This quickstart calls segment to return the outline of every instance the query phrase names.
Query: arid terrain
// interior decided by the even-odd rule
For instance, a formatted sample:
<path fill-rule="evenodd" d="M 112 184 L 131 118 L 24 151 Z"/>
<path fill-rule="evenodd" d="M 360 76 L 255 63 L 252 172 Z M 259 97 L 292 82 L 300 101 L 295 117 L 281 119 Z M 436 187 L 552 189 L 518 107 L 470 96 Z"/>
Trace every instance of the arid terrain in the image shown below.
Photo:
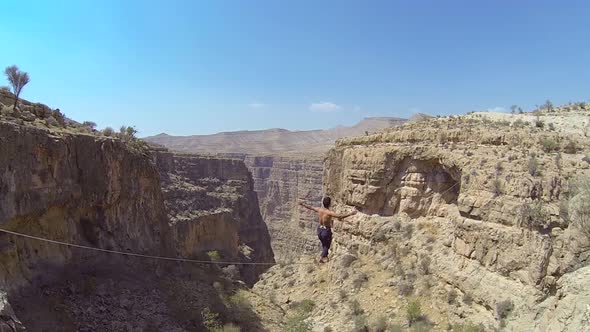
<path fill-rule="evenodd" d="M 98 131 L 91 125 L 74 122 L 48 106 L 23 101 L 18 109 L 11 106 L 12 94 L 0 90 L 0 228 L 11 231 L 100 249 L 162 257 L 194 259 L 202 263 L 135 257 L 66 246 L 0 233 L 0 331 L 515 331 L 590 331 L 590 104 L 579 103 L 521 114 L 483 112 L 436 118 L 419 116 L 406 123 L 398 119 L 365 120 L 355 127 L 295 133 L 278 130 L 198 136 L 192 143 L 162 135 L 146 139 L 162 145 L 154 146 L 134 136 L 134 131 Z M 336 212 L 359 211 L 356 215 L 336 224 L 329 263 L 317 264 L 316 216 L 297 207 L 298 199 L 317 206 L 324 195 L 332 197 Z"/>

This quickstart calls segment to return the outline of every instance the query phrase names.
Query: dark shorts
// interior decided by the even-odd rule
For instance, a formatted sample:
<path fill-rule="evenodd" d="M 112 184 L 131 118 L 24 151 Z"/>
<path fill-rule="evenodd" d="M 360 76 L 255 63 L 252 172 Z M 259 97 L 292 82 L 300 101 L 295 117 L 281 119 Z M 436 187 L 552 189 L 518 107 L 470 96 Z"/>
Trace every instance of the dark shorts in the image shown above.
<path fill-rule="evenodd" d="M 317 231 L 318 237 L 322 244 L 322 252 L 321 257 L 326 257 L 328 256 L 328 252 L 331 244 L 332 238 L 332 233 L 331 228 L 327 228 L 320 226 L 318 226 Z"/>

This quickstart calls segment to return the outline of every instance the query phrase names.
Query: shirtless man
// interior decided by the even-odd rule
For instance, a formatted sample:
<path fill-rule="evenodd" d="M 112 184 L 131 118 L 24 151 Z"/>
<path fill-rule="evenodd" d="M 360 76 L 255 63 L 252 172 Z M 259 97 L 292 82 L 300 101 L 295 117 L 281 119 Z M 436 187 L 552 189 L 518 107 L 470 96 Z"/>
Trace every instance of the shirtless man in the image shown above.
<path fill-rule="evenodd" d="M 319 217 L 319 221 L 320 225 L 318 226 L 317 231 L 318 237 L 322 244 L 322 253 L 319 262 L 323 263 L 327 262 L 328 258 L 328 252 L 331 244 L 332 238 L 332 233 L 331 229 L 333 225 L 332 218 L 337 218 L 339 221 L 345 218 L 356 214 L 356 211 L 346 214 L 338 214 L 334 212 L 329 209 L 331 202 L 330 197 L 324 197 L 322 203 L 324 208 L 314 207 L 310 206 L 302 202 L 298 204 L 306 208 L 314 211 L 318 213 Z"/>

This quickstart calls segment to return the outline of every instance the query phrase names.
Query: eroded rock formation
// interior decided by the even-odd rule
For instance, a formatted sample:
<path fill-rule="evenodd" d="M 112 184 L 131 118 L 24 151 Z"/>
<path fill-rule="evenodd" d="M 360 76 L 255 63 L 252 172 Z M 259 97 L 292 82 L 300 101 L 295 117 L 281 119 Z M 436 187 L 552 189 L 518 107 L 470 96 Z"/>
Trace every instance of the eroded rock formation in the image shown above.
<path fill-rule="evenodd" d="M 320 267 L 274 267 L 256 286 L 257 291 L 273 295 L 273 289 L 288 289 L 287 295 L 277 294 L 278 302 L 313 299 L 319 308 L 332 307 L 329 315 L 317 310 L 310 316 L 315 325 L 347 330 L 385 316 L 385 321 L 401 327 L 408 327 L 405 311 L 410 298 L 419 298 L 426 319 L 418 323 L 441 329 L 471 321 L 491 330 L 500 328 L 510 331 L 581 331 L 590 329 L 589 291 L 585 288 L 590 252 L 587 224 L 570 214 L 576 209 L 575 187 L 590 176 L 590 164 L 582 151 L 588 151 L 588 142 L 581 136 L 528 126 L 517 127 L 504 123 L 481 122 L 463 118 L 452 117 L 408 125 L 370 136 L 340 140 L 329 154 L 324 167 L 324 191 L 335 199 L 334 209 L 344 211 L 354 208 L 360 211 L 350 222 L 339 223 L 335 230 L 334 256 L 331 263 Z M 310 280 L 300 280 L 306 275 L 311 275 Z"/>
<path fill-rule="evenodd" d="M 273 256 L 266 227 L 262 220 L 249 172 L 242 161 L 172 155 L 166 152 L 132 148 L 122 140 L 89 133 L 77 133 L 61 128 L 44 127 L 36 122 L 28 124 L 10 118 L 6 121 L 0 120 L 0 227 L 17 232 L 70 243 L 125 252 L 174 257 L 207 258 L 202 251 L 219 250 L 222 258 L 255 262 L 273 262 Z M 191 265 L 109 254 L 18 237 L 2 233 L 0 237 L 0 306 L 3 329 L 18 329 L 62 331 L 100 331 L 149 330 L 186 331 L 201 327 L 201 309 L 206 307 L 221 312 L 228 310 L 212 284 L 214 280 L 228 290 L 232 288 L 231 281 L 224 280 L 220 267 Z M 242 268 L 242 278 L 251 284 L 266 266 Z M 248 316 L 248 324 L 255 327 L 257 318 Z"/>

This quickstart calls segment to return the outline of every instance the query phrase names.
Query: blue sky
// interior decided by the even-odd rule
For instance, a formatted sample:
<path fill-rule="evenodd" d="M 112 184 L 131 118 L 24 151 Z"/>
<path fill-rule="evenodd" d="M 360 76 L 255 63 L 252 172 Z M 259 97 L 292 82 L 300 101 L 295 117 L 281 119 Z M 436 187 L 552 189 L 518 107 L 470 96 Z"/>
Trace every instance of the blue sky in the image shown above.
<path fill-rule="evenodd" d="M 366 116 L 390 116 L 407 117 L 416 112 L 440 115 L 507 107 L 516 103 L 528 110 L 550 98 L 555 104 L 590 100 L 590 1 L 495 0 L 331 1 L 260 1 L 222 0 L 196 1 L 103 0 L 59 1 L 5 0 L 0 11 L 1 40 L 0 67 L 15 64 L 30 74 L 32 80 L 22 93 L 23 98 L 46 103 L 78 121 L 93 120 L 101 126 L 135 125 L 142 136 L 165 132 L 178 135 L 203 134 L 224 131 L 281 127 L 296 130 L 312 129 L 354 124 Z"/>

